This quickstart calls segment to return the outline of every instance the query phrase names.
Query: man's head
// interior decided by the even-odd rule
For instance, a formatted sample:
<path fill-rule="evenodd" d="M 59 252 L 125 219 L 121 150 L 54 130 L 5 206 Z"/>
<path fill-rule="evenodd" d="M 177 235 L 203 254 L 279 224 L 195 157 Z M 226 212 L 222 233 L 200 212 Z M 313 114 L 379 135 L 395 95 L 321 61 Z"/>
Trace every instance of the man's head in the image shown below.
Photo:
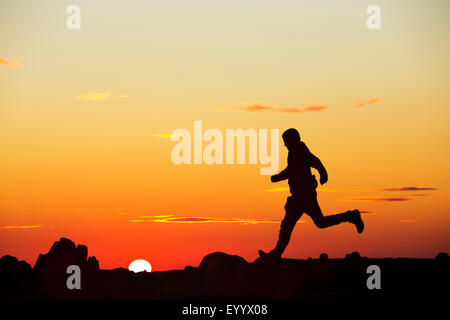
<path fill-rule="evenodd" d="M 284 143 L 288 150 L 290 150 L 299 144 L 300 140 L 301 141 L 299 132 L 295 129 L 293 128 L 289 128 L 291 129 L 287 129 L 282 135 L 282 136 Z"/>

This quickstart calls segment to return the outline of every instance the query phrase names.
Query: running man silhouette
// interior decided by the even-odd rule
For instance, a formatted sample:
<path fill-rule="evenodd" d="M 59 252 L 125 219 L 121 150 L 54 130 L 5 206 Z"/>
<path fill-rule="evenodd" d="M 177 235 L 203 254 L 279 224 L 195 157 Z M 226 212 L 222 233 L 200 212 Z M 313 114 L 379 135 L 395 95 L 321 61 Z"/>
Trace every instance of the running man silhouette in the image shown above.
<path fill-rule="evenodd" d="M 320 228 L 325 228 L 339 224 L 343 222 L 349 222 L 355 225 L 358 233 L 363 232 L 364 226 L 359 210 L 350 210 L 343 213 L 326 216 L 323 215 L 317 200 L 317 196 L 316 189 L 318 185 L 315 177 L 311 172 L 311 168 L 317 169 L 320 175 L 320 182 L 323 186 L 328 180 L 327 171 L 319 159 L 311 153 L 305 143 L 301 141 L 299 132 L 295 128 L 290 128 L 284 132 L 282 136 L 284 143 L 288 150 L 287 167 L 278 174 L 271 176 L 271 182 L 277 182 L 288 179 L 288 182 L 291 194 L 287 199 L 285 206 L 286 213 L 284 218 L 281 223 L 278 241 L 275 248 L 267 253 L 261 250 L 257 251 L 261 257 L 280 258 L 288 244 L 295 225 L 304 212 L 310 216 L 315 225 Z"/>

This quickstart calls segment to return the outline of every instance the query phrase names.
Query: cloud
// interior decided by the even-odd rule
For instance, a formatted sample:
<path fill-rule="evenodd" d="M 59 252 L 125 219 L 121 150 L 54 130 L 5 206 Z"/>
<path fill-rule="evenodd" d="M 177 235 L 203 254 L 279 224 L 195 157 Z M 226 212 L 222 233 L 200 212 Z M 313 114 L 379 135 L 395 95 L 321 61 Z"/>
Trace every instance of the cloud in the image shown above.
<path fill-rule="evenodd" d="M 374 189 L 360 189 L 342 188 L 328 188 L 318 187 L 317 189 L 318 191 L 329 192 L 350 192 L 367 191 L 371 191 Z"/>
<path fill-rule="evenodd" d="M 415 223 L 416 221 L 417 220 L 406 219 L 403 219 L 399 220 L 400 222 L 405 223 Z"/>
<path fill-rule="evenodd" d="M 373 191 L 379 191 L 406 192 L 411 191 L 409 192 L 420 191 L 427 191 L 438 190 L 437 188 L 427 187 L 390 187 L 378 189 L 379 188 L 364 188 L 360 189 L 352 188 L 330 188 L 318 187 L 317 190 L 323 192 L 350 192 Z M 280 192 L 289 191 L 289 187 L 276 187 L 274 188 L 267 189 L 263 191 L 270 192 Z M 404 197 L 415 196 L 426 196 L 426 194 L 412 194 Z M 440 195 L 445 195 L 444 193 Z M 399 196 L 402 197 L 404 196 Z"/>
<path fill-rule="evenodd" d="M 156 137 L 165 138 L 171 138 L 171 134 L 164 134 L 154 133 L 156 134 L 152 134 L 152 136 Z"/>
<path fill-rule="evenodd" d="M 162 216 L 142 216 L 138 219 L 132 219 L 128 221 L 133 222 L 147 222 L 170 223 L 237 223 L 246 225 L 249 224 L 256 224 L 273 223 L 278 224 L 282 220 L 274 219 L 255 219 L 233 218 L 225 218 L 203 217 L 193 217 L 183 216 L 179 217 L 171 215 L 166 215 Z M 303 223 L 302 220 L 298 222 Z"/>
<path fill-rule="evenodd" d="M 282 108 L 280 112 L 295 113 L 316 112 L 326 110 L 332 107 L 324 105 L 313 105 L 303 108 Z"/>
<path fill-rule="evenodd" d="M 242 106 L 238 106 L 234 110 L 220 109 L 216 109 L 215 112 L 224 112 L 237 111 L 253 113 L 258 112 L 265 112 L 286 113 L 297 113 L 316 112 L 323 111 L 332 107 L 325 105 L 313 105 L 301 108 L 291 107 L 279 107 L 267 106 L 256 103 L 254 104 L 249 104 Z"/>
<path fill-rule="evenodd" d="M 111 96 L 111 92 L 109 91 L 105 91 L 107 92 L 99 93 L 93 93 L 95 92 L 87 93 L 83 94 L 76 97 L 75 98 L 79 100 L 85 101 L 89 101 L 102 100 L 107 98 Z"/>
<path fill-rule="evenodd" d="M 354 104 L 353 108 L 359 108 L 369 105 L 381 102 L 381 100 L 377 98 L 373 98 L 368 101 L 364 102 L 358 102 L 355 106 Z"/>
<path fill-rule="evenodd" d="M 44 226 L 40 225 L 9 225 L 7 226 L 1 226 L 0 229 L 28 229 L 41 228 Z"/>
<path fill-rule="evenodd" d="M 243 107 L 238 107 L 238 109 L 244 111 L 248 112 L 252 112 L 265 111 L 272 110 L 275 108 L 268 106 L 263 106 L 258 104 L 254 104 L 256 105 L 252 105 Z"/>
<path fill-rule="evenodd" d="M 165 222 L 217 222 L 220 220 L 216 219 L 200 217 L 181 217 L 179 218 L 169 218 L 165 219 Z"/>
<path fill-rule="evenodd" d="M 391 188 L 385 188 L 380 190 L 385 191 L 423 191 L 434 190 L 438 190 L 438 189 L 430 187 L 393 187 Z"/>
<path fill-rule="evenodd" d="M 351 198 L 341 199 L 341 201 L 346 201 L 365 202 L 396 202 L 412 200 L 410 198 L 406 197 L 386 197 L 374 198 L 370 197 L 366 198 L 362 197 L 364 198 Z"/>
<path fill-rule="evenodd" d="M 287 187 L 274 187 L 276 188 L 272 188 L 264 190 L 266 192 L 284 192 L 289 191 L 289 188 Z"/>
<path fill-rule="evenodd" d="M 18 59 L 10 60 L 1 59 L 0 57 L 0 65 L 2 65 L 6 67 L 14 68 L 23 67 L 23 63 Z"/>
<path fill-rule="evenodd" d="M 366 191 L 371 191 L 374 189 L 360 189 L 340 188 L 327 188 L 319 187 L 318 186 L 317 191 L 324 192 L 347 192 Z M 266 192 L 282 192 L 289 191 L 289 188 L 287 187 L 276 187 L 272 188 L 264 190 Z"/>
<path fill-rule="evenodd" d="M 114 94 L 109 91 L 105 91 L 107 92 L 93 92 L 85 93 L 75 97 L 75 99 L 81 100 L 84 101 L 92 101 L 101 100 L 109 98 L 123 98 L 121 99 L 128 98 L 133 98 L 137 96 L 133 94 Z"/>

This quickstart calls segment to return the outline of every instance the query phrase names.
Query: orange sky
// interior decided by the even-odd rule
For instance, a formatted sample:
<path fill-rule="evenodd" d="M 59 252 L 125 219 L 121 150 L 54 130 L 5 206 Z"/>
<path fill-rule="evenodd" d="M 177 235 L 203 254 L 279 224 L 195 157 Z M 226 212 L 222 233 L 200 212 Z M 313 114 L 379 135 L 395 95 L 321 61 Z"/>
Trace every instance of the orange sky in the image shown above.
<path fill-rule="evenodd" d="M 329 182 L 319 190 L 319 201 L 325 215 L 356 208 L 365 211 L 366 230 L 360 236 L 349 223 L 319 231 L 305 215 L 297 226 L 285 256 L 304 258 L 326 252 L 332 257 L 341 257 L 352 250 L 373 257 L 389 256 L 432 257 L 441 251 L 449 251 L 450 149 L 449 102 L 448 19 L 449 3 L 445 1 L 380 1 L 383 19 L 382 30 L 370 31 L 365 26 L 367 4 L 347 0 L 340 4 L 326 0 L 308 3 L 288 0 L 259 3 L 252 1 L 205 1 L 152 3 L 99 1 L 81 3 L 82 30 L 70 31 L 66 28 L 66 2 L 41 1 L 31 4 L 24 1 L 3 1 L 0 7 L 0 87 L 0 255 L 10 254 L 34 264 L 38 254 L 47 252 L 53 242 L 63 236 L 88 246 L 90 255 L 98 256 L 101 268 L 127 267 L 132 260 L 147 259 L 157 271 L 199 264 L 202 256 L 214 251 L 223 251 L 254 260 L 258 249 L 270 249 L 275 243 L 287 193 L 287 182 L 271 184 L 268 176 L 259 175 L 260 165 L 173 165 L 170 156 L 174 143 L 168 135 L 179 127 L 193 132 L 194 120 L 201 120 L 205 129 L 278 129 L 297 128 L 311 151 L 320 158 L 329 172 Z M 280 140 L 280 171 L 286 164 L 286 152 Z"/>

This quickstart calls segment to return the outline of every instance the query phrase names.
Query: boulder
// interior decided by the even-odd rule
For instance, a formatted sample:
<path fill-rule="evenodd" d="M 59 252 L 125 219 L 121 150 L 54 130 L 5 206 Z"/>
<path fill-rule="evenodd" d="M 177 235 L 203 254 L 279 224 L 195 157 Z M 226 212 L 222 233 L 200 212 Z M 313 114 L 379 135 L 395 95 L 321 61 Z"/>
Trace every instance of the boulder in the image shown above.
<path fill-rule="evenodd" d="M 71 265 L 75 265 L 79 267 L 81 271 L 81 286 L 84 290 L 89 284 L 89 278 L 92 279 L 94 274 L 99 271 L 99 263 L 95 257 L 88 257 L 88 248 L 84 245 L 80 245 L 76 246 L 74 242 L 66 238 L 62 238 L 53 244 L 48 253 L 44 254 L 40 254 L 33 269 L 37 280 L 45 295 L 54 296 L 54 295 L 61 296 L 77 294 L 76 292 L 81 290 L 69 290 L 66 284 L 66 280 L 70 276 L 67 272 L 67 268 Z"/>
<path fill-rule="evenodd" d="M 328 255 L 326 253 L 322 253 L 319 258 L 321 261 L 327 261 L 328 259 Z"/>
<path fill-rule="evenodd" d="M 357 260 L 361 259 L 361 254 L 360 256 L 359 252 L 355 251 L 349 254 L 346 254 L 345 259 L 350 260 Z"/>
<path fill-rule="evenodd" d="M 0 296 L 13 297 L 19 294 L 28 293 L 33 285 L 32 272 L 32 268 L 28 263 L 24 261 L 20 261 L 15 257 L 8 255 L 4 255 L 0 260 Z"/>
<path fill-rule="evenodd" d="M 216 252 L 209 254 L 203 258 L 199 266 L 200 270 L 209 273 L 221 274 L 222 273 L 232 273 L 237 271 L 248 264 L 246 260 L 239 256 L 235 255 L 231 255 L 221 252 Z"/>
<path fill-rule="evenodd" d="M 448 253 L 444 252 L 440 252 L 440 254 L 439 252 L 435 258 L 436 261 L 442 263 L 448 262 L 450 261 L 450 257 L 449 257 Z"/>

